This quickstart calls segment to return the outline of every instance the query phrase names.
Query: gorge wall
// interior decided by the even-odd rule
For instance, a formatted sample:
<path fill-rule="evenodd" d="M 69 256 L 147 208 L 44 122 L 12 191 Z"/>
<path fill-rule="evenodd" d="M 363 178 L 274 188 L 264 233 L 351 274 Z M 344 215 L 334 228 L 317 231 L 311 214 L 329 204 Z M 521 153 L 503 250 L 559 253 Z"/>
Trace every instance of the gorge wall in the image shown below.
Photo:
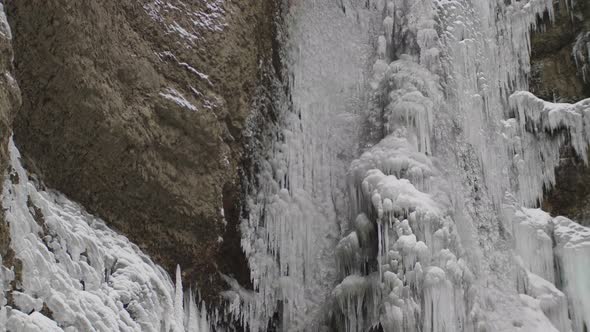
<path fill-rule="evenodd" d="M 15 141 L 26 161 L 26 167 L 33 172 L 48 186 L 64 193 L 107 221 L 111 227 L 123 233 L 172 274 L 177 264 L 182 266 L 185 283 L 203 285 L 203 294 L 208 298 L 223 289 L 219 271 L 234 276 L 245 284 L 249 282 L 248 269 L 239 245 L 240 187 L 239 166 L 244 160 L 245 136 L 257 86 L 261 86 L 262 70 L 270 62 L 273 46 L 273 22 L 277 9 L 273 1 L 230 2 L 132 1 L 53 1 L 10 1 L 6 4 L 13 35 L 15 76 L 22 91 L 23 105 L 19 110 L 2 116 L 3 144 L 6 142 L 10 119 L 13 115 Z M 10 65 L 9 43 L 3 45 L 3 68 Z"/>

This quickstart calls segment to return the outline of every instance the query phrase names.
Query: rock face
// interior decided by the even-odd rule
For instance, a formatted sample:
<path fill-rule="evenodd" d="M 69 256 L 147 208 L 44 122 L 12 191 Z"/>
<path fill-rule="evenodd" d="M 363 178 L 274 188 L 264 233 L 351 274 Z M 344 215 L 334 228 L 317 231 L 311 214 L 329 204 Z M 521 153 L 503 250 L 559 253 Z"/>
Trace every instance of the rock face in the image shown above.
<path fill-rule="evenodd" d="M 242 2 L 235 1 L 125 0 L 33 0 L 7 2 L 7 11 L 14 37 L 16 76 L 22 92 L 23 104 L 14 121 L 15 140 L 25 159 L 28 169 L 38 174 L 47 185 L 64 193 L 107 221 L 172 273 L 177 263 L 183 268 L 184 285 L 197 283 L 207 299 L 224 287 L 218 272 L 232 275 L 246 285 L 249 279 L 249 271 L 241 250 L 238 226 L 240 214 L 240 182 L 237 171 L 243 159 L 244 141 L 243 136 L 263 64 L 270 63 L 273 33 L 274 2 L 265 0 Z M 4 130 L 10 116 L 0 112 L 2 123 L 2 144 L 6 138 Z"/>
<path fill-rule="evenodd" d="M 572 52 L 577 36 L 584 32 L 590 31 L 590 4 L 586 1 L 576 1 L 573 10 L 568 10 L 565 2 L 562 0 L 556 3 L 556 20 L 552 25 L 546 17 L 543 23 L 546 30 L 533 35 L 532 42 L 532 66 L 531 91 L 541 98 L 549 101 L 566 102 L 573 102 L 590 97 L 590 82 L 585 82 L 576 65 Z M 590 169 L 567 148 L 562 154 L 562 164 L 556 171 L 557 185 L 549 191 L 543 204 L 544 209 L 555 215 L 564 215 L 584 225 L 590 225 Z"/>
<path fill-rule="evenodd" d="M 576 1 L 573 10 L 569 10 L 565 0 L 557 0 L 555 4 L 555 20 L 552 24 L 547 16 L 540 24 L 540 32 L 532 34 L 532 53 L 531 57 L 532 73 L 530 91 L 544 100 L 559 102 L 574 102 L 590 96 L 590 85 L 584 82 L 573 57 L 573 47 L 578 36 L 585 31 L 590 31 L 590 5 L 585 1 Z"/>

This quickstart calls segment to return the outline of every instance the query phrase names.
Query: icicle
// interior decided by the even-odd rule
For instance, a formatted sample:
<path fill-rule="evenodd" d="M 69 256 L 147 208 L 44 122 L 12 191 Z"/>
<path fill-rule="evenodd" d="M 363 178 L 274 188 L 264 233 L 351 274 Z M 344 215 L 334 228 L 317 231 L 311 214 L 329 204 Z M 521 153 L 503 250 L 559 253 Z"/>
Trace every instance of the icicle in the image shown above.
<path fill-rule="evenodd" d="M 424 328 L 424 332 L 436 332 L 457 331 L 455 307 L 449 304 L 454 302 L 451 283 L 446 278 L 445 272 L 441 269 L 437 267 L 432 267 L 426 270 L 424 296 L 425 305 Z"/>
<path fill-rule="evenodd" d="M 185 309 L 185 316 L 188 317 L 186 325 L 186 332 L 201 332 L 200 319 L 200 313 L 197 307 L 193 292 L 189 290 L 188 305 L 188 310 Z M 187 308 L 186 304 L 184 308 Z"/>
<path fill-rule="evenodd" d="M 183 298 L 182 278 L 180 265 L 177 265 L 176 272 L 175 292 L 174 303 L 174 310 L 177 323 L 178 322 L 184 322 Z"/>
<path fill-rule="evenodd" d="M 383 242 L 382 244 L 383 239 L 383 235 L 382 233 L 383 229 L 382 222 L 381 218 L 378 218 L 377 222 L 378 230 L 377 229 L 378 235 L 378 255 L 377 259 L 379 271 L 379 281 L 381 284 L 382 280 L 383 272 L 382 270 L 383 262 L 382 256 L 383 258 Z"/>

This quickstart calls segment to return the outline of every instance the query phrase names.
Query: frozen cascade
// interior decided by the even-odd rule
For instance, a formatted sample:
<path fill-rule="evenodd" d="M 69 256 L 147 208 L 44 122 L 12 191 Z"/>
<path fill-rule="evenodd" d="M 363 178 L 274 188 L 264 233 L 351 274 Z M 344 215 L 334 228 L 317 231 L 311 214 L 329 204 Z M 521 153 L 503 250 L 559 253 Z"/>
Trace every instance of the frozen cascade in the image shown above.
<path fill-rule="evenodd" d="M 363 1 L 343 1 L 337 5 L 333 1 L 291 1 L 286 20 L 288 36 L 285 59 L 288 70 L 290 97 L 280 105 L 279 123 L 281 127 L 271 134 L 278 139 L 271 144 L 269 155 L 259 162 L 261 171 L 257 173 L 258 190 L 250 198 L 250 217 L 242 222 L 242 246 L 248 258 L 255 292 L 241 289 L 231 280 L 234 290 L 226 293 L 230 306 L 230 312 L 253 331 L 265 330 L 269 319 L 278 311 L 282 330 L 301 330 L 319 328 L 326 319 L 332 300 L 329 295 L 338 275 L 334 251 L 340 237 L 341 220 L 345 217 L 346 200 L 344 180 L 349 162 L 357 155 L 362 118 L 359 114 L 367 96 L 363 88 L 372 49 L 370 38 L 377 14 L 366 8 Z M 350 250 L 354 251 L 355 241 L 351 237 Z"/>
<path fill-rule="evenodd" d="M 86 213 L 82 208 L 59 193 L 47 190 L 41 190 L 34 180 L 30 180 L 20 161 L 20 154 L 11 140 L 9 148 L 11 166 L 3 187 L 2 204 L 5 211 L 5 218 L 10 227 L 10 245 L 15 254 L 15 258 L 21 262 L 20 268 L 9 269 L 0 265 L 0 331 L 178 331 L 209 332 L 209 316 L 204 306 L 198 305 L 192 294 L 187 297 L 183 295 L 182 286 L 178 280 L 176 289 L 165 271 L 154 263 L 133 244 L 124 237 L 109 229 L 103 221 Z"/>
<path fill-rule="evenodd" d="M 585 229 L 558 226 L 566 221 L 529 208 L 541 201 L 544 189 L 555 184 L 554 168 L 559 164 L 559 149 L 570 141 L 581 158 L 587 158 L 586 100 L 574 105 L 545 103 L 527 92 L 530 67 L 530 30 L 535 28 L 537 17 L 546 12 L 553 18 L 552 0 L 493 1 L 473 0 L 346 0 L 335 2 L 305 0 L 288 2 L 288 41 L 284 56 L 292 103 L 284 101 L 270 156 L 263 157 L 258 191 L 251 196 L 250 217 L 242 222 L 243 247 L 249 258 L 254 291 L 242 289 L 231 279 L 234 291 L 227 293 L 232 313 L 253 331 L 266 330 L 270 318 L 278 312 L 281 330 L 404 331 L 585 331 L 588 286 L 580 269 L 586 237 L 578 242 L 563 234 L 584 234 Z"/>

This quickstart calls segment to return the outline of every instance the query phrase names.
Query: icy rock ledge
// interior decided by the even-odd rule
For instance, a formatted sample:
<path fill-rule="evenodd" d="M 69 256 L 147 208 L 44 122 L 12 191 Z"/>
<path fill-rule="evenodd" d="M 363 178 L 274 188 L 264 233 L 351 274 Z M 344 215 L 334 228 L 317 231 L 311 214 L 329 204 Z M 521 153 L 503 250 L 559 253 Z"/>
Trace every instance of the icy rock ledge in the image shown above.
<path fill-rule="evenodd" d="M 574 104 L 547 102 L 526 91 L 517 91 L 509 97 L 510 108 L 516 117 L 504 121 L 503 135 L 508 142 L 509 153 L 513 156 L 513 165 L 517 172 L 521 204 L 525 206 L 535 205 L 542 197 L 544 188 L 551 188 L 555 183 L 555 170 L 559 164 L 560 158 L 560 149 L 567 143 L 571 144 L 578 156 L 587 163 L 588 157 L 588 146 L 590 142 L 590 99 L 586 99 Z"/>
<path fill-rule="evenodd" d="M 153 262 L 126 238 L 109 229 L 103 221 L 86 213 L 84 209 L 58 192 L 38 189 L 37 185 L 29 179 L 21 164 L 19 152 L 11 140 L 9 148 L 11 160 L 11 170 L 4 183 L 2 203 L 10 229 L 11 247 L 22 264 L 22 272 L 0 266 L 0 331 L 209 331 L 206 310 L 198 308 L 192 292 L 185 297 L 179 280 L 176 291 L 167 273 Z"/>

